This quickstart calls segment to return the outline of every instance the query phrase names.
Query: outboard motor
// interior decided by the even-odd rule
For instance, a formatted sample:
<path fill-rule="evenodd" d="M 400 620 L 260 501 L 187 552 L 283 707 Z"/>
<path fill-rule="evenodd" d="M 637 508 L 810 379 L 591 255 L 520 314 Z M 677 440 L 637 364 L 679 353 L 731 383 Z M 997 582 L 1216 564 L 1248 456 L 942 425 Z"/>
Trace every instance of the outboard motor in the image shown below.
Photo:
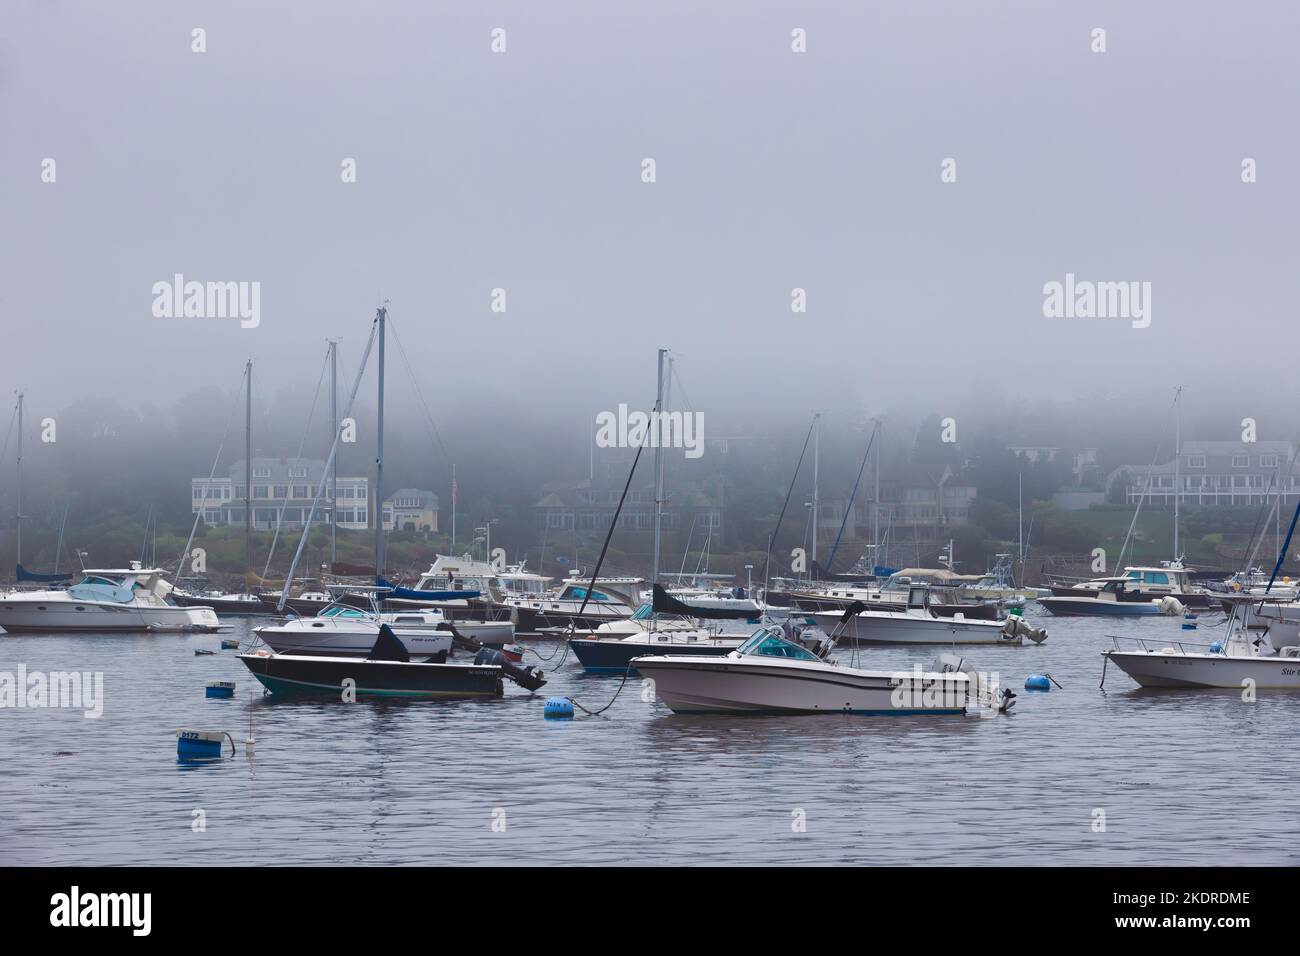
<path fill-rule="evenodd" d="M 544 674 L 540 669 L 530 665 L 521 665 L 511 662 L 498 650 L 482 646 L 475 655 L 474 665 L 488 665 L 501 667 L 503 675 L 525 689 L 532 692 L 547 684 Z"/>

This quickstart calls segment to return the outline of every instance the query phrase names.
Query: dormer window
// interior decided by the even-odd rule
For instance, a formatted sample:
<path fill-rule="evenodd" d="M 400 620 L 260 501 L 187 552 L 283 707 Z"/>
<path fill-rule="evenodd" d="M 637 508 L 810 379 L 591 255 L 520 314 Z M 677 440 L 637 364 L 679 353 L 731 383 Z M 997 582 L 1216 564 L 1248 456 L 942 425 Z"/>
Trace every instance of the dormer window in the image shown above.
<path fill-rule="evenodd" d="M 1232 459 L 1231 466 L 1235 468 L 1242 468 L 1249 467 L 1249 455 L 1245 454 L 1233 454 Z"/>
<path fill-rule="evenodd" d="M 307 467 L 298 465 L 300 466 L 291 466 L 289 470 L 289 476 L 292 478 L 307 478 L 308 474 Z"/>
<path fill-rule="evenodd" d="M 1262 455 L 1260 459 L 1260 466 L 1263 468 L 1276 468 L 1278 465 L 1278 456 L 1274 454 L 1275 455 Z"/>
<path fill-rule="evenodd" d="M 1206 468 L 1206 457 L 1203 455 L 1187 455 L 1187 467 L 1192 468 Z"/>
<path fill-rule="evenodd" d="M 267 478 L 271 477 L 271 468 L 264 466 L 254 466 L 252 473 L 254 478 Z"/>

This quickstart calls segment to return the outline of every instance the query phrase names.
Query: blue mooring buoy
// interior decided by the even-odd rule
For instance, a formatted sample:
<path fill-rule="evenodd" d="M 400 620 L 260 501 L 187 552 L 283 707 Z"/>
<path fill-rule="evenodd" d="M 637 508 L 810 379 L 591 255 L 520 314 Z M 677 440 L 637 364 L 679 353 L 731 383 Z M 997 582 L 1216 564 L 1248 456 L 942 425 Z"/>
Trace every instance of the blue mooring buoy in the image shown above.
<path fill-rule="evenodd" d="M 1026 691 L 1050 691 L 1051 683 L 1047 676 L 1039 674 L 1032 674 L 1026 677 L 1024 686 Z"/>
<path fill-rule="evenodd" d="M 215 681 L 207 684 L 205 690 L 205 698 L 211 698 L 226 699 L 233 698 L 236 686 L 235 682 L 227 681 Z"/>
<path fill-rule="evenodd" d="M 572 719 L 574 715 L 574 709 L 572 701 L 564 697 L 549 697 L 545 703 L 544 708 L 544 717 L 552 719 Z"/>
<path fill-rule="evenodd" d="M 223 733 L 177 730 L 177 759 L 184 761 L 220 759 L 222 744 L 226 735 Z"/>

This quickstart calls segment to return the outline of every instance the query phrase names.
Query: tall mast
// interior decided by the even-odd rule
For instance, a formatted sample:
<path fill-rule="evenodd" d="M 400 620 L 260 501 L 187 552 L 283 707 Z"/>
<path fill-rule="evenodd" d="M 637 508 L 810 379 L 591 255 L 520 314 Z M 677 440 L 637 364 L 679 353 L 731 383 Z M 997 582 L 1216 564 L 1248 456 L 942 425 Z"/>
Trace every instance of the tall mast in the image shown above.
<path fill-rule="evenodd" d="M 657 385 L 655 413 L 652 417 L 652 426 L 655 445 L 655 489 L 654 540 L 652 584 L 657 584 L 659 580 L 660 552 L 663 494 L 663 480 L 662 427 L 664 372 L 666 349 L 658 349 Z"/>
<path fill-rule="evenodd" d="M 250 358 L 246 364 L 246 429 L 245 490 L 246 572 L 251 572 L 253 564 L 252 530 L 253 526 L 252 493 L 252 462 L 251 417 L 252 362 Z"/>
<path fill-rule="evenodd" d="M 329 346 L 331 369 L 331 418 L 332 424 L 331 443 L 338 433 L 340 428 L 337 407 L 337 340 L 329 340 Z M 331 537 L 330 544 L 330 557 L 331 569 L 336 560 L 337 505 L 338 501 L 337 474 L 337 456 L 332 464 L 331 491 L 330 526 Z"/>
<path fill-rule="evenodd" d="M 23 517 L 22 512 L 22 466 L 23 444 L 23 411 L 24 397 L 23 393 L 19 391 L 17 403 L 17 424 L 18 428 L 17 443 L 17 487 L 16 510 L 16 564 L 21 565 L 22 560 L 21 545 L 22 541 L 21 534 Z"/>
<path fill-rule="evenodd" d="M 382 576 L 383 570 L 384 541 L 383 526 L 383 455 L 384 419 L 385 332 L 386 308 L 382 307 L 377 310 L 378 334 L 378 383 L 377 448 L 374 516 L 376 533 L 375 547 L 376 577 Z"/>
<path fill-rule="evenodd" d="M 819 516 L 819 461 L 820 439 L 820 412 L 815 417 L 814 458 L 813 475 L 812 510 L 812 537 L 811 556 L 814 567 L 816 565 L 818 558 Z"/>
<path fill-rule="evenodd" d="M 876 454 L 874 483 L 873 524 L 873 563 L 877 565 L 884 565 L 883 561 L 879 551 L 880 546 L 879 523 L 880 493 L 880 468 L 882 439 L 881 434 L 881 421 L 876 419 Z"/>
<path fill-rule="evenodd" d="M 1023 521 L 1023 471 L 1019 471 L 1018 476 L 1018 551 L 1022 574 L 1023 576 L 1024 552 Z"/>
<path fill-rule="evenodd" d="M 1174 520 L 1173 527 L 1173 559 L 1176 561 L 1180 559 L 1179 543 L 1179 521 L 1181 490 L 1181 408 L 1180 401 L 1182 386 L 1178 386 L 1175 393 L 1176 425 L 1175 458 Z"/>

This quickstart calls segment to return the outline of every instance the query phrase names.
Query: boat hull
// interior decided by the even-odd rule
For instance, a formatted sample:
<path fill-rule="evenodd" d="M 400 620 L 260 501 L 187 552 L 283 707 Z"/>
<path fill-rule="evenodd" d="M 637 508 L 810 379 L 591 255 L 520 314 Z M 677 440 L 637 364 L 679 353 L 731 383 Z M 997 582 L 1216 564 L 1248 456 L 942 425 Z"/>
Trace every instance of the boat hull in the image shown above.
<path fill-rule="evenodd" d="M 333 626 L 335 622 L 328 620 L 321 622 L 308 619 L 286 625 L 257 628 L 256 632 L 259 638 L 278 654 L 310 655 L 326 657 L 340 657 L 363 658 L 371 653 L 379 634 L 379 626 L 358 626 L 352 621 L 348 627 Z M 394 625 L 393 633 L 412 657 L 427 657 L 446 656 L 452 648 L 453 638 L 449 631 L 439 631 L 431 629 L 409 629 Z"/>
<path fill-rule="evenodd" d="M 585 670 L 590 673 L 628 673 L 632 660 L 637 657 L 668 654 L 679 656 L 702 657 L 721 657 L 734 650 L 743 642 L 744 638 L 724 641 L 702 640 L 665 640 L 573 639 L 569 643 L 571 649 Z"/>
<path fill-rule="evenodd" d="M 179 607 L 168 605 L 154 605 L 116 604 L 63 598 L 38 600 L 6 598 L 0 600 L 0 626 L 10 633 L 41 632 L 145 632 L 151 629 L 208 632 L 215 631 L 220 627 L 216 613 L 210 607 Z"/>
<path fill-rule="evenodd" d="M 1248 680 L 1258 689 L 1300 690 L 1300 658 L 1231 656 L 1222 654 L 1168 654 L 1157 651 L 1108 651 L 1105 656 L 1141 686 L 1152 688 L 1226 688 L 1241 690 Z"/>
<path fill-rule="evenodd" d="M 1038 603 L 1051 613 L 1062 616 L 1158 616 L 1161 612 L 1156 604 L 1148 602 L 1098 600 L 1093 598 L 1052 597 L 1039 599 Z"/>
<path fill-rule="evenodd" d="M 901 716 L 910 714 L 957 715 L 965 713 L 969 680 L 965 675 L 867 672 L 823 664 L 804 667 L 754 662 L 746 658 L 697 659 L 665 656 L 636 659 L 635 666 L 641 675 L 654 681 L 657 696 L 676 713 L 805 714 L 826 713 Z M 928 680 L 935 689 L 935 706 L 924 705 L 923 685 Z"/>
<path fill-rule="evenodd" d="M 240 654 L 240 658 L 252 674 L 275 696 L 308 695 L 343 697 L 346 680 L 353 680 L 357 697 L 411 698 L 424 699 L 482 697 L 500 697 L 502 693 L 501 667 L 468 663 L 410 663 L 322 657 Z"/>
<path fill-rule="evenodd" d="M 862 645 L 972 645 L 1021 644 L 1022 638 L 1007 635 L 1000 624 L 990 622 L 918 617 L 902 612 L 891 613 L 865 612 L 854 617 L 839 632 L 843 639 Z M 840 615 L 823 613 L 813 615 L 820 627 L 830 632 L 839 626 Z"/>

